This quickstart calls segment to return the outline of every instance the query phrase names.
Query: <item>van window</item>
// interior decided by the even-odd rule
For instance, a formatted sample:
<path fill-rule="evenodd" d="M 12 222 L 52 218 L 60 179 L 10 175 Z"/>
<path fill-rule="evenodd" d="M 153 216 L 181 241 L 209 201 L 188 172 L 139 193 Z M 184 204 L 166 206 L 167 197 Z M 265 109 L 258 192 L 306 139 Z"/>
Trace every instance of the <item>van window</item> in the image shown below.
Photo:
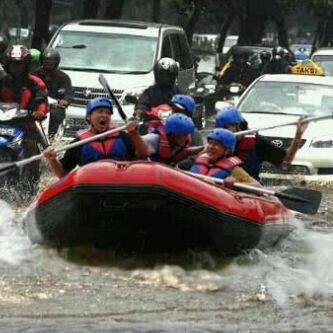
<path fill-rule="evenodd" d="M 156 54 L 158 39 L 153 37 L 119 34 L 102 33 L 69 31 L 61 31 L 52 46 L 58 50 L 61 56 L 60 68 L 69 70 L 94 71 L 99 72 L 101 71 L 115 73 L 132 73 L 136 74 L 150 72 L 153 67 L 156 58 Z"/>
<path fill-rule="evenodd" d="M 185 69 L 189 69 L 193 67 L 193 61 L 189 46 L 186 38 L 185 35 L 181 34 L 177 36 L 179 36 L 179 41 L 181 46 L 182 44 L 181 51 L 181 60 L 183 64 Z"/>
<path fill-rule="evenodd" d="M 174 53 L 174 58 L 180 65 L 180 70 L 189 69 L 193 67 L 193 63 L 191 55 L 189 49 L 187 41 L 185 35 L 179 34 L 172 34 L 171 37 L 172 46 Z"/>
<path fill-rule="evenodd" d="M 161 58 L 167 57 L 172 58 L 173 58 L 172 53 L 171 47 L 171 43 L 168 35 L 164 37 L 162 45 L 162 51 Z"/>

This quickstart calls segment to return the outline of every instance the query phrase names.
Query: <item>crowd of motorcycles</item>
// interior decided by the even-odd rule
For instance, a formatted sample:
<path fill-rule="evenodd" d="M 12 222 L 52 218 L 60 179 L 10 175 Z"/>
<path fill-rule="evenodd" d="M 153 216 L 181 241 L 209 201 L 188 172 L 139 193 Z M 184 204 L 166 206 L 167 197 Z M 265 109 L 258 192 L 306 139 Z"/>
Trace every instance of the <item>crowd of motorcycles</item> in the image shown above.
<path fill-rule="evenodd" d="M 35 143 L 34 150 L 36 154 L 41 153 L 44 149 L 50 145 L 50 141 L 54 138 L 49 135 L 49 116 L 42 121 L 35 120 L 30 110 L 21 109 L 17 103 L 8 103 L 0 102 L 0 165 L 4 166 L 11 163 L 22 160 L 28 157 L 25 152 L 24 139 L 28 136 L 31 141 Z M 30 196 L 36 194 L 38 187 L 38 182 L 40 178 L 40 162 L 37 161 L 28 165 L 15 169 L 14 171 L 8 172 L 0 178 L 0 184 L 3 191 L 4 188 L 7 195 L 9 190 L 13 194 L 16 201 Z M 48 97 L 48 102 L 50 110 L 61 107 L 56 99 Z M 29 128 L 32 123 L 36 131 L 32 133 L 26 133 Z M 63 125 L 59 127 L 57 135 L 59 138 L 63 129 Z M 59 91 L 60 94 L 65 92 Z"/>
<path fill-rule="evenodd" d="M 27 110 L 21 110 L 17 104 L 0 103 L 0 164 L 16 162 L 26 158 L 23 143 L 24 138 L 27 135 L 24 124 L 34 121 L 38 131 L 36 141 L 37 149 L 39 153 L 50 144 L 50 138 L 48 134 L 49 124 L 49 117 L 40 122 L 33 119 L 31 115 Z M 233 82 L 227 86 L 219 78 L 218 73 L 196 72 L 196 85 L 190 92 L 197 104 L 201 106 L 200 121 L 196 126 L 200 129 L 204 128 L 206 124 L 206 118 L 215 114 L 216 110 L 220 103 L 226 103 L 236 104 L 239 98 L 246 88 L 241 84 L 237 82 Z M 15 172 L 6 174 L 6 177 L 1 177 L 1 181 L 15 188 L 20 187 L 16 192 L 26 193 L 22 189 L 22 183 L 27 190 L 29 194 L 35 194 L 37 190 L 37 186 L 40 174 L 40 162 L 20 168 Z M 260 58 L 260 54 L 254 53 L 248 59 L 248 64 L 258 69 L 263 65 Z M 156 119 L 164 120 L 171 112 L 169 108 L 164 107 L 152 113 Z M 59 108 L 58 100 L 49 97 L 48 100 L 50 109 L 55 108 Z M 60 126 L 56 137 L 61 139 L 66 120 L 65 118 L 64 123 Z M 60 96 L 62 91 L 59 91 Z"/>

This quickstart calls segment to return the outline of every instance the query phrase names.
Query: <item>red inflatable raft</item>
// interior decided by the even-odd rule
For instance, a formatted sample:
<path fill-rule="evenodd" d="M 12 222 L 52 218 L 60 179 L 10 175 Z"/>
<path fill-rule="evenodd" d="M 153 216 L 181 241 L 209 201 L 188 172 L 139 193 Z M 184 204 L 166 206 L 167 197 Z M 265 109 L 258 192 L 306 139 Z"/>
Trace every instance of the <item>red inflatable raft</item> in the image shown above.
<path fill-rule="evenodd" d="M 293 229 L 289 221 L 293 215 L 274 197 L 261 197 L 221 188 L 161 164 L 149 162 L 138 162 L 120 163 L 106 160 L 89 164 L 71 173 L 45 190 L 39 197 L 27 215 L 28 232 L 32 241 L 57 246 L 72 246 L 90 244 L 121 251 L 150 252 L 180 252 L 189 249 L 210 250 L 216 253 L 235 254 L 256 247 L 265 247 L 273 245 L 288 234 Z"/>

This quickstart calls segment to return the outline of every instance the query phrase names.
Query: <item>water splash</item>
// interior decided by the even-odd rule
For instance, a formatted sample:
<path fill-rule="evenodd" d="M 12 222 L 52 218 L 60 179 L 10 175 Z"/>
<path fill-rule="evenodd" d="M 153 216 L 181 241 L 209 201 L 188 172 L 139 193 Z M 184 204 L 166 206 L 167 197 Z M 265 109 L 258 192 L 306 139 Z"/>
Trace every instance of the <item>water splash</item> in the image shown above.
<path fill-rule="evenodd" d="M 178 289 L 182 291 L 190 291 L 213 292 L 223 290 L 226 286 L 228 282 L 226 278 L 217 273 L 205 270 L 201 270 L 187 271 L 178 266 L 165 265 L 151 270 L 136 270 L 131 273 L 131 278 L 142 283 Z"/>
<path fill-rule="evenodd" d="M 0 218 L 0 262 L 2 262 L 13 265 L 17 265 L 28 257 L 29 253 L 29 249 L 31 245 L 27 237 L 25 236 L 23 231 L 15 221 L 15 213 L 13 209 L 4 201 L 0 200 L 0 209 L 1 213 Z"/>
<path fill-rule="evenodd" d="M 306 296 L 310 298 L 322 297 L 330 297 L 333 293 L 333 233 L 321 233 L 304 228 L 302 221 L 297 222 L 298 229 L 292 234 L 273 251 L 267 253 L 257 250 L 252 251 L 249 255 L 237 259 L 230 268 L 229 274 L 236 278 L 233 282 L 235 288 L 254 292 L 263 286 L 265 287 L 268 295 L 277 302 L 279 306 L 284 307 L 288 306 L 291 300 Z"/>

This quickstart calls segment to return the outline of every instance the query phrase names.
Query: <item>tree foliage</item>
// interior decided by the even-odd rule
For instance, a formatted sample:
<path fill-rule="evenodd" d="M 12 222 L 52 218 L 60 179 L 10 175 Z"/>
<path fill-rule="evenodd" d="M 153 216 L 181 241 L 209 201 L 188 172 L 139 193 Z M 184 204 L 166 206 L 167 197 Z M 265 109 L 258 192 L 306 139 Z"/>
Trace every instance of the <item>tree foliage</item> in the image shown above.
<path fill-rule="evenodd" d="M 2 35 L 11 27 L 31 27 L 35 18 L 35 29 L 40 31 L 34 34 L 42 38 L 44 44 L 48 39 L 45 27 L 48 23 L 47 16 L 44 21 L 45 10 L 37 11 L 44 4 L 53 5 L 51 15 L 51 22 L 61 23 L 66 20 L 82 18 L 92 18 L 111 19 L 118 18 L 135 19 L 180 25 L 185 29 L 190 41 L 194 32 L 213 33 L 220 33 L 221 37 L 218 47 L 221 50 L 226 36 L 231 33 L 240 35 L 240 43 L 259 43 L 266 30 L 267 23 L 273 22 L 267 26 L 275 29 L 279 36 L 280 44 L 287 45 L 287 35 L 284 26 L 285 17 L 297 17 L 300 8 L 306 8 L 313 16 L 313 21 L 318 20 L 316 38 L 318 45 L 327 45 L 333 42 L 333 0 L 208 0 L 81 0 L 0 0 L 0 26 L 2 26 Z M 314 31 L 315 24 L 310 25 Z M 61 17 L 56 15 L 61 12 Z"/>

